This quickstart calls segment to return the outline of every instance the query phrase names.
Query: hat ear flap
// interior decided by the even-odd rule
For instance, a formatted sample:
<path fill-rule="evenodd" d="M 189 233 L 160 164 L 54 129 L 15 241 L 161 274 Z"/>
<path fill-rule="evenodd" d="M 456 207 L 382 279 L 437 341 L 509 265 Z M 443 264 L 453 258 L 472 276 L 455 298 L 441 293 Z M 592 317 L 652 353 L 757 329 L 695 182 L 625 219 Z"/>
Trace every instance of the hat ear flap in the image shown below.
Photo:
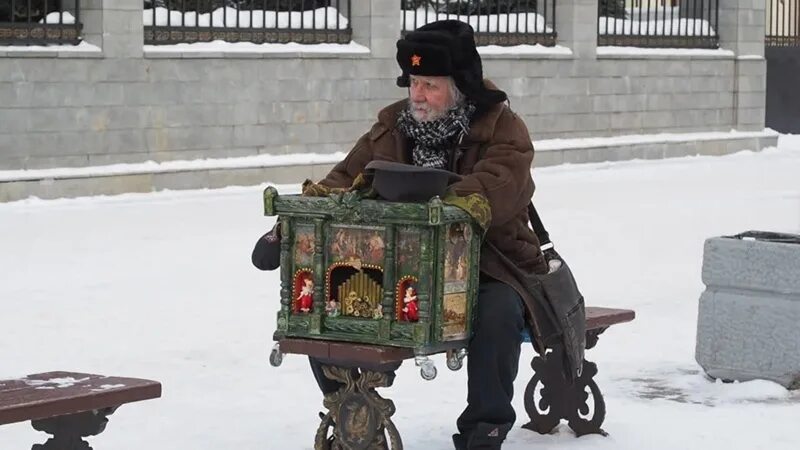
<path fill-rule="evenodd" d="M 410 86 L 410 78 L 409 74 L 404 72 L 402 75 L 397 77 L 396 82 L 397 86 L 406 88 Z"/>

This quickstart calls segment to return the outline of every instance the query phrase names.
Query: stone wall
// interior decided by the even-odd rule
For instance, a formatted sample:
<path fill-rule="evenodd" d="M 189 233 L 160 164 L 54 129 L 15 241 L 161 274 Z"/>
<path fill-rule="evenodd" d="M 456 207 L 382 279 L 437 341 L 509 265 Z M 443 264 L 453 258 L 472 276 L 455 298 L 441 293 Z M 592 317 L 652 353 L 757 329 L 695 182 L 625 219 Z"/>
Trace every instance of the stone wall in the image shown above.
<path fill-rule="evenodd" d="M 98 52 L 69 52 L 54 50 L 27 53 L 0 47 L 0 170 L 101 165 L 116 163 L 271 154 L 344 151 L 368 128 L 379 108 L 407 94 L 394 83 L 399 72 L 394 58 L 395 42 L 400 33 L 399 0 L 352 0 L 353 41 L 370 49 L 365 53 L 184 53 L 143 48 L 142 0 L 83 0 L 82 12 L 86 41 L 102 49 Z M 559 0 L 557 30 L 560 44 L 572 53 L 484 55 L 484 72 L 510 95 L 512 108 L 523 115 L 535 139 L 699 131 L 762 130 L 764 126 L 765 64 L 763 57 L 764 6 L 738 0 L 721 0 L 719 33 L 728 52 L 630 56 L 596 48 L 596 0 Z"/>

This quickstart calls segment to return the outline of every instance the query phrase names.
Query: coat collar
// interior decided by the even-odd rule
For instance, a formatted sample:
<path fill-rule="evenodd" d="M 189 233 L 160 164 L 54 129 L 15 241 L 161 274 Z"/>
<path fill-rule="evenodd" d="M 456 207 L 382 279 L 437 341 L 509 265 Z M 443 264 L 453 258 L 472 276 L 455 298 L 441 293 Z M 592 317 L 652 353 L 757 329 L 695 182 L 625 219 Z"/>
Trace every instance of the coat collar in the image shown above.
<path fill-rule="evenodd" d="M 498 103 L 483 111 L 477 111 L 470 125 L 470 131 L 464 140 L 462 144 L 470 144 L 488 142 L 494 134 L 496 123 L 504 109 L 507 107 L 505 103 Z M 388 106 L 379 112 L 378 117 L 378 121 L 390 130 L 394 131 L 400 112 L 407 107 L 408 99 L 403 99 Z M 491 81 L 484 79 L 484 85 L 489 89 L 498 89 Z"/>

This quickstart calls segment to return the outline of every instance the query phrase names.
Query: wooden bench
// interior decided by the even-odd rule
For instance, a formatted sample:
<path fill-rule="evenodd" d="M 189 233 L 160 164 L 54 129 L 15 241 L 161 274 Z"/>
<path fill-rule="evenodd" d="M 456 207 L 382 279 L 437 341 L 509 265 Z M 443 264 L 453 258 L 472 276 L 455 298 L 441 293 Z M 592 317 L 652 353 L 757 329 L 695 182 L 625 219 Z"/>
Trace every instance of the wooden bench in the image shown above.
<path fill-rule="evenodd" d="M 26 421 L 30 420 L 34 429 L 53 435 L 45 444 L 35 444 L 31 450 L 92 450 L 83 438 L 96 435 L 104 431 L 108 418 L 122 404 L 161 397 L 161 384 L 154 381 L 130 378 L 110 377 L 92 374 L 64 372 L 50 372 L 32 375 L 20 379 L 0 380 L 0 425 Z"/>
<path fill-rule="evenodd" d="M 330 412 L 323 415 L 315 440 L 315 450 L 329 450 L 331 446 L 329 432 L 346 445 L 342 448 L 388 448 L 402 450 L 402 441 L 391 419 L 395 409 L 392 401 L 379 396 L 373 388 L 390 386 L 393 381 L 389 374 L 405 360 L 415 358 L 413 349 L 306 339 L 285 338 L 279 341 L 280 354 L 289 353 L 308 355 L 323 360 L 325 375 L 344 384 L 340 391 L 325 396 L 324 405 Z M 530 421 L 522 427 L 544 434 L 551 432 L 564 418 L 578 436 L 593 433 L 606 435 L 601 426 L 605 417 L 605 404 L 601 393 L 593 379 L 597 372 L 596 364 L 585 359 L 582 375 L 572 384 L 566 383 L 560 367 L 563 356 L 563 348 L 550 348 L 545 356 L 535 356 L 531 364 L 534 373 L 526 388 L 524 402 Z M 586 349 L 591 349 L 597 344 L 599 336 L 612 325 L 631 321 L 636 317 L 633 310 L 590 307 L 586 309 L 587 321 Z M 590 391 L 594 408 L 590 417 L 586 417 L 589 413 L 587 387 Z M 531 341 L 526 332 L 522 339 Z"/>

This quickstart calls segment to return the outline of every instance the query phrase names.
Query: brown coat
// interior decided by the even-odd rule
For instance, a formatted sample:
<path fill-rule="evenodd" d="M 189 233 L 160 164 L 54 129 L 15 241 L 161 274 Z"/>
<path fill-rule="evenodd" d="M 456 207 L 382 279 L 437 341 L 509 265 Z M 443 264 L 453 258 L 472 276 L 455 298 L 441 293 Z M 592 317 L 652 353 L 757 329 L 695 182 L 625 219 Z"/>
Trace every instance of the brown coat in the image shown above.
<path fill-rule="evenodd" d="M 547 268 L 537 237 L 528 225 L 527 207 L 534 192 L 534 185 L 530 171 L 534 150 L 528 130 L 523 121 L 503 102 L 486 111 L 474 120 L 467 135 L 459 146 L 463 150 L 462 157 L 449 169 L 463 176 L 462 180 L 450 186 L 458 196 L 479 193 L 488 198 L 492 219 L 485 238 L 524 270 L 546 274 Z M 357 175 L 363 171 L 367 163 L 373 160 L 380 160 L 411 163 L 411 149 L 404 135 L 395 128 L 398 115 L 407 104 L 406 99 L 387 106 L 378 115 L 378 120 L 367 133 L 361 136 L 344 160 L 337 164 L 320 183 L 329 187 L 349 187 Z M 480 270 L 485 274 L 511 285 L 528 301 L 528 296 L 492 250 L 484 244 L 481 251 Z"/>

